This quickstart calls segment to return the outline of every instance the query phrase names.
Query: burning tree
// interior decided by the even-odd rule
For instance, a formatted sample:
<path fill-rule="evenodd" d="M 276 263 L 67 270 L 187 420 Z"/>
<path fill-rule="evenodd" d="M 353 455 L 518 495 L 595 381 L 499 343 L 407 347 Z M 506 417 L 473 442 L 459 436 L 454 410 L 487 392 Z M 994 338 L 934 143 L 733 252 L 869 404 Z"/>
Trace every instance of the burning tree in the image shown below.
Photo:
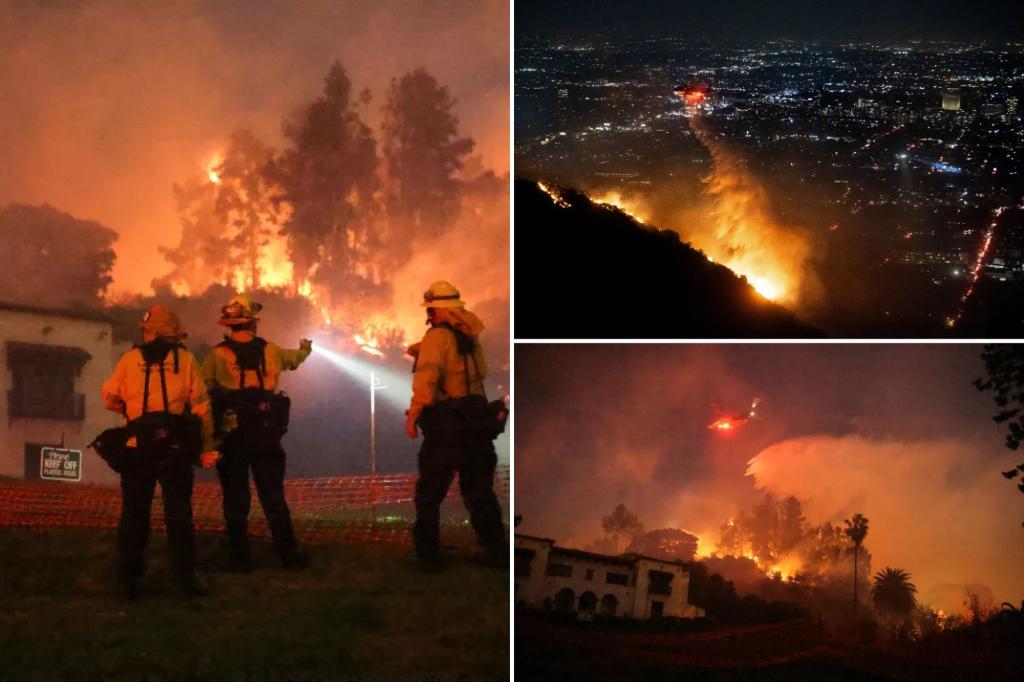
<path fill-rule="evenodd" d="M 369 127 L 363 122 L 351 97 L 351 83 L 341 63 L 335 62 L 326 76 L 323 95 L 284 122 L 284 134 L 291 144 L 269 167 L 267 177 L 282 188 L 278 198 L 290 204 L 291 212 L 283 227 L 296 277 L 312 280 L 334 294 L 344 291 L 355 296 L 377 293 L 384 276 L 375 260 L 380 250 L 380 235 L 374 219 L 379 209 L 376 142 Z"/>
<path fill-rule="evenodd" d="M 288 263 L 272 262 L 271 240 L 278 232 L 278 207 L 273 200 L 275 191 L 264 174 L 272 156 L 271 150 L 248 130 L 239 129 L 230 135 L 225 151 L 212 160 L 203 176 L 174 187 L 182 229 L 178 246 L 173 248 L 160 247 L 161 253 L 174 266 L 170 273 L 154 281 L 154 288 L 168 286 L 197 295 L 212 283 L 232 285 L 236 290 L 256 290 L 265 285 L 279 286 L 292 281 L 291 267 Z"/>
<path fill-rule="evenodd" d="M 278 212 L 273 198 L 275 189 L 267 179 L 266 171 L 273 152 L 247 129 L 238 129 L 232 134 L 222 162 L 210 171 L 209 178 L 216 187 L 215 211 L 222 222 L 230 228 L 231 263 L 237 274 L 236 289 L 257 290 L 262 284 L 264 251 L 277 232 Z M 292 279 L 290 272 L 272 284 L 281 284 Z"/>
<path fill-rule="evenodd" d="M 423 69 L 418 69 L 392 81 L 384 111 L 383 137 L 384 155 L 388 171 L 387 206 L 392 222 L 401 226 L 391 239 L 401 262 L 411 250 L 411 241 L 417 237 L 435 237 L 452 225 L 460 213 L 461 184 L 456 175 L 463 167 L 465 157 L 474 147 L 473 139 L 456 137 L 458 120 L 452 112 L 455 102 L 446 89 Z"/>
<path fill-rule="evenodd" d="M 799 500 L 790 496 L 778 502 L 771 494 L 766 494 L 764 498 L 752 511 L 750 515 L 741 510 L 736 516 L 721 527 L 718 553 L 752 558 L 764 565 L 774 564 L 783 556 L 792 552 L 803 541 L 808 530 Z"/>
<path fill-rule="evenodd" d="M 160 252 L 172 266 L 172 270 L 164 276 L 155 279 L 152 283 L 153 288 L 171 287 L 184 293 L 200 293 L 214 282 L 222 283 L 227 281 L 230 268 L 230 251 L 225 226 L 216 210 L 216 187 L 205 178 L 199 179 L 193 178 L 182 184 L 174 184 L 173 191 L 182 230 L 178 246 L 173 248 L 159 247 Z"/>

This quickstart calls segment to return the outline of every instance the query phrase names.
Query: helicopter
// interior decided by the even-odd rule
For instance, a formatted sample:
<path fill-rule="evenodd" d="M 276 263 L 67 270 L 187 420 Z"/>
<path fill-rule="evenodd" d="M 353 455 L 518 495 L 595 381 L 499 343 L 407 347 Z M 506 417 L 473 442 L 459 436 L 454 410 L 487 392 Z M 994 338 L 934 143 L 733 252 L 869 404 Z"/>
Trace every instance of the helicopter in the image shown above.
<path fill-rule="evenodd" d="M 717 415 L 714 421 L 706 425 L 709 430 L 720 432 L 730 432 L 734 431 L 743 425 L 758 417 L 758 413 L 757 409 L 762 399 L 755 397 L 752 402 L 748 410 L 744 413 L 725 413 L 719 410 L 718 406 L 713 404 L 712 406 L 715 410 Z"/>
<path fill-rule="evenodd" d="M 706 84 L 690 81 L 676 86 L 673 90 L 673 94 L 684 102 L 688 106 L 697 106 L 704 103 L 711 93 L 711 88 Z"/>

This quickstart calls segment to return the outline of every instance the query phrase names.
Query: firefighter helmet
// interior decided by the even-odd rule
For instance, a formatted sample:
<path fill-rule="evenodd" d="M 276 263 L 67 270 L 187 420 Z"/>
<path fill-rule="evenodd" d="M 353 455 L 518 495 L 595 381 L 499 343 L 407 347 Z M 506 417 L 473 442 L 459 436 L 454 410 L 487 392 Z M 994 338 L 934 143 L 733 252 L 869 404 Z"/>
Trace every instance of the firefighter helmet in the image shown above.
<path fill-rule="evenodd" d="M 460 300 L 460 293 L 455 286 L 446 281 L 435 281 L 423 295 L 423 299 L 422 306 L 430 308 L 461 308 L 465 306 L 464 302 Z"/>
<path fill-rule="evenodd" d="M 144 331 L 156 337 L 182 339 L 188 336 L 182 330 L 180 320 L 170 309 L 162 305 L 153 305 L 144 315 L 139 324 Z"/>
<path fill-rule="evenodd" d="M 239 294 L 233 297 L 221 310 L 221 314 L 218 324 L 228 326 L 247 324 L 248 323 L 259 319 L 258 314 L 262 309 L 262 305 L 251 301 L 247 296 Z"/>

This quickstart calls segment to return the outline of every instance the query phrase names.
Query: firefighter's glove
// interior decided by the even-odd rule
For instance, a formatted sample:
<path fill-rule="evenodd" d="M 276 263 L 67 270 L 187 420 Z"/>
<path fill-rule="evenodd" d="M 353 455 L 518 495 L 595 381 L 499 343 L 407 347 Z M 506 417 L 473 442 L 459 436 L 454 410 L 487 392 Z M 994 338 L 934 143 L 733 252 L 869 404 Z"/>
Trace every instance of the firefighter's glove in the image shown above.
<path fill-rule="evenodd" d="M 221 457 L 220 451 L 207 451 L 200 454 L 200 463 L 204 469 L 211 469 Z"/>
<path fill-rule="evenodd" d="M 406 433 L 410 439 L 414 439 L 418 437 L 417 424 L 418 416 L 410 411 L 406 411 L 407 417 L 405 425 L 405 429 Z"/>

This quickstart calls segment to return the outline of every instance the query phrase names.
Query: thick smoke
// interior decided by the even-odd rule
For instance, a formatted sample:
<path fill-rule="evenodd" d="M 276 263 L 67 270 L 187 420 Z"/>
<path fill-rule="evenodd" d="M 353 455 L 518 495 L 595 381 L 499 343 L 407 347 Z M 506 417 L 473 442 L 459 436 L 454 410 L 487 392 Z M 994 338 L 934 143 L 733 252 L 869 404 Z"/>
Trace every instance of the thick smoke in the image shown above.
<path fill-rule="evenodd" d="M 697 119 L 691 119 L 698 138 L 708 149 L 712 158 L 712 169 L 706 180 L 705 198 L 708 203 L 702 217 L 691 216 L 680 224 L 680 231 L 685 238 L 715 260 L 746 276 L 757 290 L 768 297 L 790 306 L 807 303 L 807 299 L 817 295 L 819 287 L 809 265 L 812 248 L 807 238 L 795 228 L 781 224 L 772 209 L 769 197 L 762 184 L 749 170 L 741 157 L 716 138 Z"/>
<path fill-rule="evenodd" d="M 760 488 L 780 496 L 793 495 L 802 501 L 805 514 L 811 519 L 838 520 L 861 511 L 870 518 L 870 531 L 864 543 L 872 550 L 874 571 L 890 566 L 906 569 L 913 576 L 921 602 L 950 611 L 961 611 L 966 585 L 984 585 L 1001 600 L 1015 601 L 1024 591 L 1024 545 L 1012 509 L 1019 507 L 1018 492 L 1011 487 L 998 485 L 982 444 L 956 439 L 906 441 L 898 440 L 871 440 L 856 436 L 841 437 L 811 436 L 782 442 L 761 451 L 750 462 L 748 471 Z"/>
<path fill-rule="evenodd" d="M 508 7 L 503 0 L 479 2 L 231 2 L 188 2 L 141 3 L 130 1 L 28 3 L 0 0 L 0 99 L 4 104 L 4 119 L 0 127 L 0 202 L 49 203 L 79 218 L 95 220 L 119 232 L 113 292 L 146 292 L 152 279 L 170 269 L 156 249 L 177 244 L 180 231 L 171 184 L 206 171 L 206 164 L 232 130 L 243 125 L 279 150 L 281 119 L 317 95 L 328 67 L 336 58 L 346 67 L 357 89 L 368 88 L 375 94 L 365 116 L 376 127 L 389 79 L 423 66 L 456 97 L 461 133 L 473 137 L 483 166 L 502 174 L 508 171 Z"/>

